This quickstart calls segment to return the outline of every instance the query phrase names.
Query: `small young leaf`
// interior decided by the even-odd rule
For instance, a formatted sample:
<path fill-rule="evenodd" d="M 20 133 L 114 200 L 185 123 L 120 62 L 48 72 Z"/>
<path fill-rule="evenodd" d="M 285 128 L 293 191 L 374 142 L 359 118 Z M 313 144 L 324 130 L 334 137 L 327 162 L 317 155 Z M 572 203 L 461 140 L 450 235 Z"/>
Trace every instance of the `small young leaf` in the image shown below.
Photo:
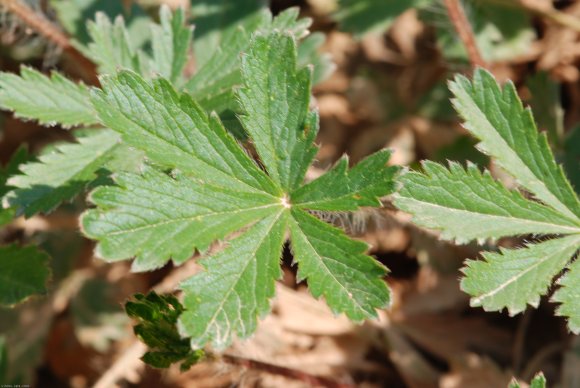
<path fill-rule="evenodd" d="M 474 75 L 473 82 L 459 75 L 449 86 L 455 96 L 454 105 L 465 121 L 465 127 L 482 142 L 477 145 L 481 151 L 493 157 L 499 165 L 517 179 L 518 183 L 531 192 L 540 200 L 572 219 L 580 217 L 580 201 L 565 176 L 561 167 L 556 164 L 545 135 L 538 133 L 531 111 L 524 108 L 512 83 L 508 82 L 502 90 L 491 74 L 479 68 Z"/>
<path fill-rule="evenodd" d="M 49 259 L 48 255 L 40 251 L 35 247 L 31 246 L 27 247 L 19 247 L 15 245 L 0 247 L 0 305 L 14 305 L 33 295 L 46 293 L 46 283 L 50 275 L 48 264 Z"/>
<path fill-rule="evenodd" d="M 97 123 L 96 115 L 89 100 L 89 92 L 87 87 L 81 83 L 77 85 L 55 71 L 49 78 L 36 70 L 22 66 L 20 76 L 10 73 L 0 72 L 0 108 L 13 111 L 16 117 L 38 121 L 42 124 L 52 126 L 59 124 L 64 127 L 68 127 L 80 125 L 89 125 Z"/>
<path fill-rule="evenodd" d="M 29 217 L 39 212 L 48 213 L 63 202 L 71 200 L 77 195 L 92 181 L 96 178 L 96 171 L 104 165 L 119 141 L 119 137 L 114 131 L 91 129 L 86 135 L 77 137 L 78 143 L 67 143 L 56 147 L 50 152 L 40 156 L 38 162 L 32 162 L 19 166 L 22 174 L 11 177 L 8 182 L 10 186 L 16 188 L 4 196 L 3 202 L 8 206 L 16 208 L 18 214 L 23 214 Z"/>
<path fill-rule="evenodd" d="M 580 245 L 580 236 L 578 234 L 529 245 L 519 249 L 503 249 L 498 253 L 487 252 L 483 254 L 485 261 L 468 261 L 466 266 L 463 270 L 465 276 L 461 284 L 462 289 L 474 297 L 470 300 L 472 306 L 482 306 L 487 311 L 496 311 L 507 308 L 511 316 L 525 310 L 527 304 L 537 307 L 540 301 L 540 297 L 546 293 L 554 278 L 570 260 Z M 572 299 L 568 299 L 570 303 L 566 306 L 573 306 Z"/>
<path fill-rule="evenodd" d="M 152 291 L 146 295 L 140 294 L 134 295 L 135 300 L 126 302 L 125 307 L 127 314 L 139 322 L 134 328 L 135 335 L 150 348 L 142 358 L 142 361 L 155 368 L 168 368 L 172 363 L 181 362 L 181 370 L 185 371 L 204 357 L 205 353 L 201 350 L 192 351 L 188 339 L 180 337 L 177 328 L 177 322 L 184 309 L 180 302 L 173 295 L 159 295 Z"/>
<path fill-rule="evenodd" d="M 580 232 L 580 221 L 567 218 L 551 208 L 526 199 L 518 191 L 510 191 L 494 180 L 488 172 L 482 174 L 475 165 L 470 165 L 465 169 L 457 163 L 451 163 L 448 169 L 441 165 L 431 162 L 423 162 L 425 173 L 411 172 L 401 177 L 403 187 L 396 196 L 395 205 L 401 209 L 414 215 L 414 222 L 422 226 L 441 230 L 443 239 L 454 239 L 460 242 L 467 242 L 475 239 L 498 238 L 511 235 L 538 234 L 542 233 L 565 234 Z"/>

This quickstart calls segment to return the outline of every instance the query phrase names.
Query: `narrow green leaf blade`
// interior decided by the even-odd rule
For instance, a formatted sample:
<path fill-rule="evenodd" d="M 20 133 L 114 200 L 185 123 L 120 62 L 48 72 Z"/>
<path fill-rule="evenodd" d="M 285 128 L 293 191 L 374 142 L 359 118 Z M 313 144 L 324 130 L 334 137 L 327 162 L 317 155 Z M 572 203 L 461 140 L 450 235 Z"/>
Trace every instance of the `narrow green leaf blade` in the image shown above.
<path fill-rule="evenodd" d="M 560 287 L 555 293 L 552 298 L 552 300 L 561 304 L 557 310 L 557 315 L 568 317 L 568 326 L 573 333 L 580 334 L 580 260 L 577 258 L 569 267 L 567 272 L 557 282 Z M 576 235 L 576 252 L 580 247 L 580 237 Z"/>
<path fill-rule="evenodd" d="M 196 249 L 205 250 L 213 241 L 224 238 L 231 233 L 271 213 L 282 206 L 279 200 L 267 194 L 250 191 L 241 191 L 236 188 L 220 187 L 204 184 L 185 175 L 171 177 L 152 168 L 147 168 L 142 175 L 123 173 L 115 175 L 116 186 L 99 187 L 91 194 L 90 200 L 99 207 L 84 213 L 81 220 L 83 231 L 88 237 L 98 240 L 97 254 L 107 260 L 116 261 L 136 256 L 132 269 L 136 271 L 144 271 L 162 267 L 171 257 L 178 264 L 190 258 Z"/>
<path fill-rule="evenodd" d="M 203 182 L 229 188 L 236 188 L 242 191 L 252 190 L 259 192 L 277 193 L 279 191 L 267 176 L 244 151 L 231 135 L 227 133 L 216 116 L 208 117 L 204 110 L 186 94 L 179 95 L 168 81 L 160 78 L 149 83 L 136 73 L 124 71 L 113 77 L 106 77 L 102 79 L 103 90 L 93 93 L 92 100 L 102 122 L 108 127 L 120 133 L 124 141 L 135 148 L 143 150 L 150 159 L 161 165 L 178 169 L 198 178 Z"/>
<path fill-rule="evenodd" d="M 244 113 L 240 118 L 243 125 L 251 137 L 258 153 L 272 179 L 288 192 L 302 183 L 306 170 L 317 152 L 313 144 L 313 138 L 317 132 L 317 126 L 305 126 L 308 117 L 310 96 L 311 70 L 307 68 L 297 70 L 297 62 L 296 44 L 291 34 L 274 33 L 264 36 L 255 36 L 248 54 L 243 57 L 242 64 L 243 85 L 238 94 Z M 296 155 L 307 155 L 298 161 Z"/>
<path fill-rule="evenodd" d="M 27 218 L 37 213 L 48 213 L 63 202 L 71 200 L 82 191 L 92 181 L 96 178 L 96 171 L 103 166 L 111 156 L 114 149 L 120 140 L 118 134 L 110 130 L 99 130 L 95 129 L 87 132 L 85 136 L 77 136 L 77 143 L 66 143 L 39 157 L 38 161 L 25 164 L 20 167 L 21 173 L 10 178 L 8 184 L 15 189 L 11 191 L 2 200 L 7 207 L 15 207 L 18 214 L 24 214 Z"/>
<path fill-rule="evenodd" d="M 580 235 L 571 235 L 534 244 L 518 249 L 501 249 L 499 253 L 485 252 L 483 255 L 484 261 L 469 260 L 463 271 L 466 276 L 462 279 L 461 286 L 463 290 L 473 296 L 471 300 L 471 306 L 481 306 L 487 311 L 496 311 L 507 308 L 510 315 L 514 315 L 525 310 L 527 304 L 537 307 L 540 301 L 540 297 L 546 293 L 554 278 L 570 260 L 572 256 L 580 245 Z"/>
<path fill-rule="evenodd" d="M 465 127 L 482 142 L 477 145 L 481 151 L 493 157 L 500 166 L 516 178 L 519 184 L 531 192 L 540 200 L 570 218 L 580 218 L 580 202 L 560 166 L 556 164 L 545 135 L 538 132 L 530 110 L 524 108 L 513 84 L 509 82 L 501 89 L 491 74 L 479 68 L 474 75 L 473 82 L 459 75 L 449 86 L 455 96 L 454 103 L 456 109 L 465 121 Z"/>
<path fill-rule="evenodd" d="M 375 309 L 385 307 L 390 304 L 390 292 L 382 277 L 386 275 L 388 270 L 372 258 L 363 253 L 369 248 L 365 243 L 349 239 L 343 232 L 299 209 L 292 209 L 292 217 L 289 221 L 292 248 L 295 260 L 298 264 L 298 280 L 307 279 L 311 293 L 317 298 L 323 296 L 334 313 L 345 313 L 351 320 L 358 321 L 377 316 Z"/>
<path fill-rule="evenodd" d="M 279 210 L 256 224 L 241 236 L 230 242 L 228 247 L 222 251 L 203 260 L 202 264 L 206 270 L 182 283 L 180 287 L 185 293 L 184 304 L 187 310 L 182 314 L 179 322 L 181 334 L 192 337 L 192 348 L 198 348 L 210 341 L 216 349 L 222 349 L 230 343 L 235 332 L 241 338 L 246 338 L 254 332 L 257 324 L 257 318 L 270 311 L 270 300 L 275 292 L 275 281 L 281 277 L 280 260 L 286 226 L 287 212 Z"/>
<path fill-rule="evenodd" d="M 26 119 L 35 120 L 44 125 L 53 126 L 59 124 L 64 127 L 68 127 L 80 125 L 89 125 L 97 123 L 96 114 L 90 102 L 88 88 L 82 83 L 76 84 L 56 72 L 52 73 L 50 78 L 33 69 L 22 66 L 20 76 L 10 73 L 0 72 L 0 105 L 2 109 L 13 111 L 16 117 Z"/>
<path fill-rule="evenodd" d="M 160 25 L 152 24 L 152 40 L 153 58 L 151 69 L 174 84 L 180 84 L 183 70 L 187 62 L 191 47 L 192 34 L 193 28 L 185 25 L 185 16 L 183 10 L 179 9 L 172 13 L 168 6 L 165 5 L 160 8 Z"/>
<path fill-rule="evenodd" d="M 390 150 L 382 150 L 365 159 L 348 171 L 348 159 L 344 158 L 331 170 L 317 179 L 293 192 L 291 196 L 291 203 L 300 208 L 315 210 L 336 211 L 354 211 L 362 206 L 381 207 L 379 198 L 392 193 L 395 189 L 394 177 L 399 169 L 398 167 L 386 167 L 391 154 Z"/>
<path fill-rule="evenodd" d="M 0 305 L 14 305 L 33 295 L 46 293 L 46 283 L 50 275 L 48 264 L 49 259 L 48 255 L 40 251 L 35 246 L 23 247 L 19 247 L 15 245 L 0 247 Z"/>
<path fill-rule="evenodd" d="M 576 220 L 567 218 L 551 208 L 526 199 L 518 191 L 510 191 L 493 179 L 488 172 L 482 174 L 475 165 L 470 165 L 465 169 L 456 163 L 450 163 L 449 169 L 432 161 L 423 163 L 425 173 L 411 172 L 401 177 L 403 187 L 395 197 L 395 205 L 402 210 L 412 214 L 416 223 L 421 226 L 441 230 L 442 238 L 450 240 L 454 239 L 461 243 L 477 239 L 498 238 L 505 236 L 531 234 L 562 234 L 579 233 L 580 225 Z"/>

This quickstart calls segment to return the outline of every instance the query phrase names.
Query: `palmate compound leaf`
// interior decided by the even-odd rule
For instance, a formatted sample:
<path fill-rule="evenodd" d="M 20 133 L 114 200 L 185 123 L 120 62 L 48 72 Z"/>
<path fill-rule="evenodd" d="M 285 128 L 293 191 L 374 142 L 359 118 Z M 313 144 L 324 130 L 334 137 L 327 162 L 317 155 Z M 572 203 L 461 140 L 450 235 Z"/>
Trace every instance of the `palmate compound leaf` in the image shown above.
<path fill-rule="evenodd" d="M 464 127 L 480 140 L 477 148 L 494 158 L 498 164 L 515 178 L 521 186 L 533 193 L 538 199 L 570 218 L 577 219 L 580 215 L 580 202 L 564 173 L 561 167 L 556 164 L 545 134 L 538 132 L 530 109 L 524 109 L 513 83 L 508 82 L 502 89 L 490 73 L 479 68 L 475 73 L 472 82 L 462 76 L 456 77 L 455 81 L 450 83 L 450 89 L 456 97 L 453 101 L 455 108 L 465 121 Z"/>
<path fill-rule="evenodd" d="M 41 294 L 46 292 L 46 283 L 50 275 L 50 271 L 48 267 L 48 255 L 40 251 L 35 247 L 31 246 L 27 247 L 19 247 L 15 245 L 0 247 L 0 305 L 14 305 L 35 294 Z"/>
<path fill-rule="evenodd" d="M 516 235 L 553 235 L 553 239 L 517 249 L 502 250 L 498 253 L 485 253 L 483 262 L 470 261 L 464 271 L 466 276 L 462 283 L 462 288 L 472 295 L 471 304 L 495 311 L 507 308 L 512 315 L 525 309 L 526 304 L 537 306 L 540 296 L 546 292 L 554 277 L 569 265 L 570 272 L 560 280 L 563 286 L 553 299 L 561 303 L 559 313 L 568 317 L 570 330 L 579 332 L 578 320 L 580 299 L 574 297 L 577 288 L 575 267 L 577 262 L 569 264 L 580 246 L 580 220 L 577 214 L 578 199 L 560 168 L 554 160 L 544 135 L 538 135 L 530 110 L 524 110 L 512 84 L 501 90 L 490 74 L 482 70 L 477 70 L 473 83 L 460 76 L 450 87 L 456 96 L 455 105 L 466 121 L 466 128 L 481 140 L 479 148 L 492 156 L 526 188 L 544 203 L 528 200 L 518 192 L 505 189 L 500 183 L 493 180 L 488 172 L 482 174 L 472 165 L 465 170 L 453 162 L 448 169 L 431 161 L 424 164 L 424 173 L 412 172 L 402 177 L 403 188 L 397 196 L 395 203 L 399 208 L 412 214 L 419 225 L 441 230 L 442 237 L 463 242 Z"/>
<path fill-rule="evenodd" d="M 13 111 L 16 117 L 25 119 L 36 120 L 42 124 L 52 126 L 58 124 L 64 127 L 68 127 L 80 125 L 89 125 L 97 123 L 96 114 L 90 103 L 88 88 L 82 84 L 76 84 L 54 71 L 50 78 L 33 69 L 22 66 L 20 76 L 10 73 L 0 72 L 0 108 Z"/>
<path fill-rule="evenodd" d="M 171 258 L 179 263 L 216 240 L 227 239 L 225 249 L 201 260 L 205 270 L 181 285 L 185 293 L 185 311 L 180 321 L 181 334 L 192 337 L 192 345 L 198 347 L 210 342 L 219 349 L 228 345 L 235 333 L 244 338 L 255 330 L 257 319 L 269 311 L 269 301 L 274 294 L 274 282 L 282 275 L 279 266 L 283 243 L 289 229 L 301 279 L 307 279 L 314 295 L 325 297 L 332 310 L 358 321 L 376 315 L 375 309 L 389 305 L 389 290 L 381 278 L 388 270 L 363 253 L 366 244 L 352 241 L 341 231 L 305 213 L 309 209 L 345 210 L 354 209 L 361 204 L 379 206 L 378 197 L 392 193 L 395 168 L 386 166 L 388 152 L 364 162 L 388 172 L 372 174 L 356 169 L 347 172 L 340 164 L 332 174 L 346 186 L 335 194 L 331 188 L 320 196 L 317 192 L 327 188 L 315 181 L 294 200 L 293 195 L 299 188 L 316 149 L 313 144 L 318 125 L 316 113 L 308 113 L 310 73 L 296 68 L 296 45 L 290 33 L 272 33 L 255 37 L 242 65 L 244 89 L 239 96 L 247 113 L 243 120 L 268 172 L 263 172 L 226 130 L 215 115 L 208 116 L 187 94 L 177 94 L 168 82 L 160 79 L 149 82 L 130 71 L 102 79 L 103 90 L 93 95 L 93 102 L 103 123 L 121 134 L 124 141 L 144 151 L 156 165 L 174 169 L 171 174 L 150 166 L 141 174 L 116 174 L 117 186 L 97 188 L 90 197 L 97 207 L 85 213 L 81 221 L 85 234 L 99 241 L 97 252 L 107 260 L 118 260 L 135 256 L 134 270 L 158 268 Z M 263 81 L 251 83 L 261 75 L 280 88 L 275 95 L 277 101 L 270 101 Z M 276 159 L 287 156 L 287 163 L 278 163 Z M 240 231 L 232 240 L 231 234 Z"/>

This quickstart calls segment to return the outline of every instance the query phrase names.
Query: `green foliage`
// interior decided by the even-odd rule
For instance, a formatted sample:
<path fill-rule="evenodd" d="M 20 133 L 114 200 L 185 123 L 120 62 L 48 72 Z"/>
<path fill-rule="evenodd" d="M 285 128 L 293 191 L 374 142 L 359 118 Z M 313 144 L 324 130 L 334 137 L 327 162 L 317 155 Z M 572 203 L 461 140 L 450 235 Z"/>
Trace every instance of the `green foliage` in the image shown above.
<path fill-rule="evenodd" d="M 95 129 L 77 136 L 78 143 L 65 143 L 56 147 L 40 156 L 36 162 L 30 162 L 19 166 L 21 174 L 13 176 L 8 180 L 8 184 L 15 189 L 4 195 L 4 201 L 8 207 L 15 207 L 17 214 L 23 214 L 29 217 L 39 212 L 48 213 L 63 202 L 70 200 L 83 191 L 85 187 L 97 177 L 96 171 L 105 165 L 106 160 L 110 158 L 119 140 L 118 135 L 110 130 L 99 130 Z"/>
<path fill-rule="evenodd" d="M 8 369 L 8 354 L 7 350 L 6 341 L 4 337 L 0 335 L 0 383 L 7 383 Z"/>
<path fill-rule="evenodd" d="M 28 160 L 29 156 L 25 147 L 20 147 L 12 156 L 6 167 L 0 168 L 0 198 L 4 197 L 11 189 L 7 184 L 8 179 L 13 175 L 17 174 L 20 163 L 21 164 Z M 15 214 L 15 210 L 9 207 L 0 209 L 0 227 L 11 221 Z"/>
<path fill-rule="evenodd" d="M 2 109 L 14 111 L 16 116 L 20 118 L 36 120 L 45 125 L 53 126 L 59 124 L 64 127 L 68 127 L 80 125 L 89 125 L 97 123 L 96 116 L 89 101 L 89 95 L 88 88 L 82 84 L 76 84 L 56 72 L 52 73 L 50 78 L 35 70 L 27 67 L 22 67 L 20 76 L 9 73 L 0 72 L 0 105 Z"/>
<path fill-rule="evenodd" d="M 569 328 L 574 332 L 580 332 L 580 306 L 577 289 L 579 272 L 577 262 L 571 261 L 580 246 L 580 210 L 578 198 L 549 148 L 545 134 L 538 133 L 530 110 L 523 107 L 513 84 L 509 82 L 501 89 L 492 75 L 483 70 L 477 70 L 472 82 L 459 75 L 450 87 L 455 96 L 454 105 L 465 121 L 464 125 L 479 141 L 477 148 L 492 158 L 538 200 L 528 199 L 519 192 L 507 190 L 487 172 L 482 173 L 472 164 L 465 169 L 454 163 L 447 167 L 431 162 L 424 162 L 424 172 L 410 172 L 401 178 L 403 188 L 397 195 L 395 203 L 399 208 L 412 214 L 419 225 L 440 230 L 442 238 L 464 242 L 517 235 L 548 235 L 554 238 L 542 242 L 530 243 L 521 249 L 503 249 L 497 253 L 484 253 L 482 261 L 469 260 L 463 271 L 462 289 L 472 295 L 471 304 L 492 311 L 507 308 L 511 315 L 523 311 L 528 303 L 537 307 L 541 295 L 546 293 L 553 279 L 565 268 L 568 272 L 556 282 L 561 286 L 552 299 L 560 304 L 558 314 L 568 317 Z"/>
<path fill-rule="evenodd" d="M 49 258 L 45 253 L 41 252 L 32 246 L 26 247 L 19 247 L 15 245 L 0 247 L 0 305 L 14 305 L 33 295 L 46 293 L 46 283 L 50 275 L 50 272 L 47 266 Z"/>
<path fill-rule="evenodd" d="M 546 380 L 543 374 L 543 373 L 540 372 L 533 378 L 529 386 L 531 388 L 546 388 L 547 384 L 546 385 Z M 513 379 L 510 383 L 508 388 L 521 388 L 521 386 L 518 382 L 517 380 Z"/>
<path fill-rule="evenodd" d="M 196 250 L 205 251 L 214 241 L 228 239 L 224 249 L 202 260 L 205 270 L 182 284 L 187 310 L 179 320 L 180 331 L 196 348 L 210 342 L 219 349 L 229 344 L 234 334 L 245 338 L 255 330 L 257 319 L 269 311 L 275 280 L 281 276 L 279 263 L 286 232 L 290 231 L 293 249 L 299 266 L 299 277 L 308 281 L 314 296 L 324 296 L 332 310 L 358 321 L 376 315 L 375 309 L 389 305 L 389 291 L 382 278 L 387 270 L 364 253 L 366 244 L 352 241 L 341 231 L 314 218 L 306 211 L 322 208 L 335 211 L 353 210 L 361 206 L 380 206 L 378 198 L 391 193 L 397 168 L 386 166 L 389 154 L 383 152 L 362 162 L 362 168 L 347 171 L 345 160 L 330 174 L 346 186 L 340 191 L 325 186 L 325 176 L 303 187 L 304 176 L 316 153 L 313 143 L 318 129 L 317 115 L 309 110 L 311 70 L 298 68 L 294 34 L 275 32 L 267 35 L 256 35 L 241 65 L 243 86 L 237 94 L 245 113 L 241 120 L 258 153 L 267 173 L 260 169 L 222 125 L 217 116 L 207 114 L 189 95 L 176 92 L 168 81 L 158 79 L 148 82 L 137 74 L 126 71 L 102 80 L 103 90 L 93 93 L 92 101 L 103 123 L 121 134 L 124 142 L 143 151 L 156 166 L 146 168 L 142 174 L 118 174 L 115 178 L 116 186 L 96 188 L 90 198 L 98 207 L 85 213 L 82 222 L 84 234 L 99 241 L 97 251 L 106 260 L 119 260 L 136 255 L 133 270 L 148 270 L 162 266 L 171 258 L 177 263 L 185 262 Z"/>
<path fill-rule="evenodd" d="M 491 62 L 508 60 L 517 57 L 526 53 L 536 36 L 532 25 L 530 16 L 523 9 L 505 4 L 486 1 L 462 1 L 461 3 L 473 32 L 477 46 L 484 60 Z M 466 50 L 461 40 L 457 38 L 457 34 L 445 9 L 436 9 L 443 6 L 434 3 L 421 13 L 425 21 L 436 27 L 437 44 L 446 60 L 467 62 L 468 58 Z"/>
<path fill-rule="evenodd" d="M 421 6 L 430 3 L 430 0 L 399 0 L 395 1 L 373 0 L 339 0 L 340 10 L 334 15 L 340 24 L 342 29 L 353 33 L 359 36 L 369 32 L 380 31 L 387 29 L 399 15 L 409 9 Z"/>
<path fill-rule="evenodd" d="M 159 295 L 153 291 L 146 295 L 140 294 L 134 294 L 134 300 L 126 302 L 125 307 L 126 314 L 139 322 L 134 328 L 135 335 L 150 348 L 141 359 L 144 363 L 156 368 L 167 368 L 174 363 L 181 362 L 180 370 L 185 371 L 204 357 L 204 352 L 200 350 L 192 350 L 189 341 L 180 337 L 176 326 L 178 318 L 183 312 L 184 308 L 178 300 L 173 295 Z"/>
<path fill-rule="evenodd" d="M 182 73 L 187 61 L 191 48 L 192 28 L 185 25 L 185 17 L 183 11 L 180 9 L 172 13 L 166 5 L 160 8 L 160 24 L 149 23 L 151 50 L 151 54 L 139 47 L 134 41 L 136 34 L 130 34 L 125 25 L 124 19 L 119 15 L 113 23 L 104 13 L 97 13 L 95 22 L 88 22 L 89 33 L 92 40 L 83 50 L 99 67 L 99 74 L 115 74 L 118 69 L 129 69 L 148 77 L 155 75 L 160 75 L 177 84 L 182 82 Z"/>

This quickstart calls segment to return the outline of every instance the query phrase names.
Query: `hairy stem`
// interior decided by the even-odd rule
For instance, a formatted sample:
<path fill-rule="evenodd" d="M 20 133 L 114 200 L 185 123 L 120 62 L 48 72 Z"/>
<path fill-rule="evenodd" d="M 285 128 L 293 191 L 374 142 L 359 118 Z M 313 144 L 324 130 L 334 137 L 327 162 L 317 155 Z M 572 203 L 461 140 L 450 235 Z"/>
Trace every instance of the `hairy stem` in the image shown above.
<path fill-rule="evenodd" d="M 478 49 L 473 32 L 472 28 L 462 7 L 458 0 L 444 0 L 444 2 L 449 18 L 453 25 L 458 35 L 466 49 L 470 62 L 473 68 L 480 67 L 485 68 L 487 66 Z"/>
<path fill-rule="evenodd" d="M 89 82 L 93 84 L 99 83 L 96 77 L 95 65 L 78 50 L 72 44 L 69 38 L 56 26 L 41 14 L 36 12 L 29 6 L 25 3 L 19 0 L 0 0 L 0 6 L 4 8 L 9 12 L 15 15 L 19 18 L 28 26 L 46 39 L 54 44 L 73 59 L 80 67 L 83 77 Z"/>

